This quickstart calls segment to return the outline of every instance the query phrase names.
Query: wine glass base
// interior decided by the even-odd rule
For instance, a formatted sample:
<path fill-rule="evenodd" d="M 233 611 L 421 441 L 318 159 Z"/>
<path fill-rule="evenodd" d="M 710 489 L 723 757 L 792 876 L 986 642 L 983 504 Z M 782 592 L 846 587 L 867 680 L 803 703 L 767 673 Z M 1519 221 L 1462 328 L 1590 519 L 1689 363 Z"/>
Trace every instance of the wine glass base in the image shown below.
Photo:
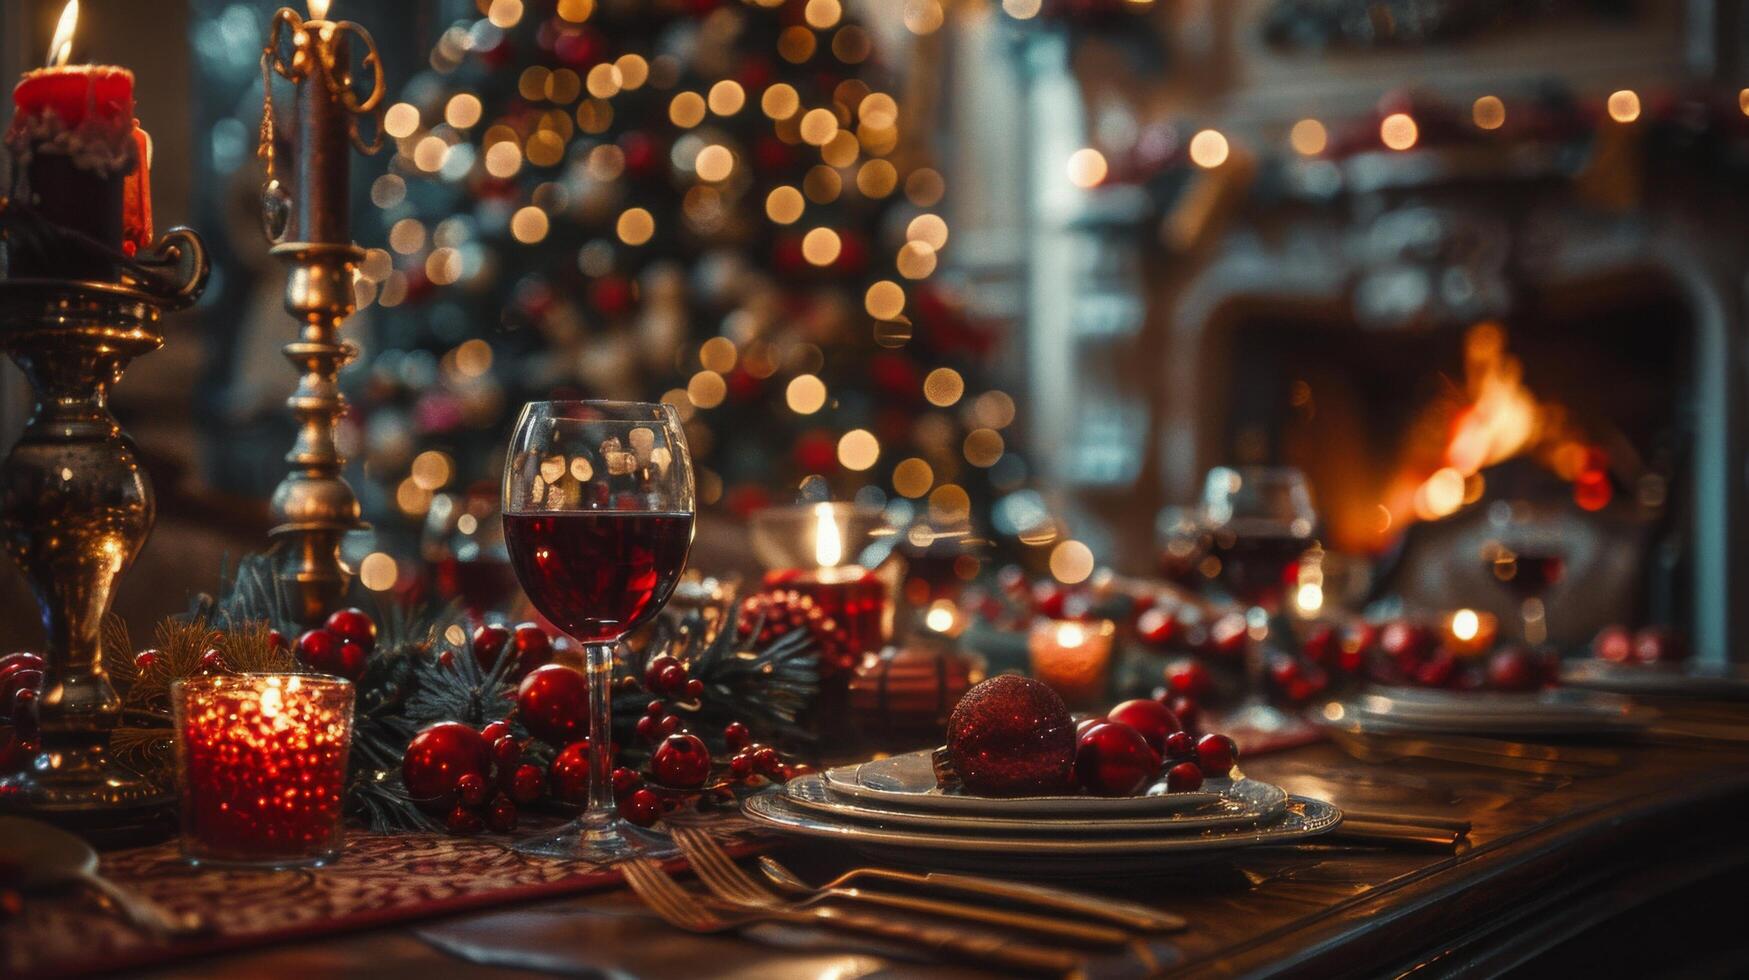
<path fill-rule="evenodd" d="M 511 845 L 513 851 L 527 855 L 585 862 L 604 866 L 635 857 L 662 860 L 679 855 L 679 850 L 667 836 L 637 826 L 615 816 L 599 823 L 592 824 L 576 821 L 558 830 L 522 839 Z"/>

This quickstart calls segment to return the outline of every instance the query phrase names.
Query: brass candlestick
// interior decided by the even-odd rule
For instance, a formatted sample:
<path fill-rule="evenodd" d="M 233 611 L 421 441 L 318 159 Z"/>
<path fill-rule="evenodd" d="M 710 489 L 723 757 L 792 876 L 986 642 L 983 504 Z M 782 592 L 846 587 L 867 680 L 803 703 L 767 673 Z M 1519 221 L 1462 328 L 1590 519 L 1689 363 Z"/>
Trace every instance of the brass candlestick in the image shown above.
<path fill-rule="evenodd" d="M 351 574 L 339 557 L 339 543 L 346 531 L 362 527 L 356 495 L 340 473 L 345 461 L 335 444 L 334 427 L 347 408 L 337 384 L 337 372 L 356 355 L 356 349 L 338 338 L 340 326 L 355 310 L 354 274 L 364 252 L 351 242 L 349 220 L 349 143 L 368 155 L 380 148 L 383 81 L 380 59 L 370 34 L 353 22 L 322 19 L 328 4 L 312 2 L 309 21 L 287 7 L 275 12 L 262 58 L 264 97 L 259 153 L 264 165 L 263 222 L 274 255 L 289 263 L 285 308 L 301 322 L 300 336 L 283 351 L 302 376 L 287 404 L 299 424 L 299 434 L 286 459 L 291 471 L 274 492 L 276 574 L 282 594 L 299 620 L 311 625 L 333 608 L 347 589 Z M 276 177 L 271 73 L 296 84 L 292 191 L 288 192 Z M 373 72 L 373 87 L 363 97 L 353 88 L 349 35 L 355 35 L 366 51 L 361 64 Z M 373 140 L 361 139 L 357 121 L 366 115 L 377 120 Z"/>
<path fill-rule="evenodd" d="M 27 375 L 37 398 L 34 413 L 0 469 L 0 525 L 8 550 L 30 581 L 48 634 L 43 685 L 36 707 L 42 748 L 30 771 L 0 783 L 0 803 L 96 833 L 143 820 L 169 803 L 172 797 L 111 762 L 108 742 L 123 709 L 101 663 L 100 632 L 118 582 L 149 534 L 154 520 L 154 493 L 133 445 L 107 407 L 107 395 L 131 359 L 161 347 L 160 315 L 190 305 L 203 290 L 210 267 L 199 238 L 186 229 L 174 229 L 149 252 L 126 264 L 133 271 L 115 282 L 38 278 L 0 279 L 0 344 Z"/>

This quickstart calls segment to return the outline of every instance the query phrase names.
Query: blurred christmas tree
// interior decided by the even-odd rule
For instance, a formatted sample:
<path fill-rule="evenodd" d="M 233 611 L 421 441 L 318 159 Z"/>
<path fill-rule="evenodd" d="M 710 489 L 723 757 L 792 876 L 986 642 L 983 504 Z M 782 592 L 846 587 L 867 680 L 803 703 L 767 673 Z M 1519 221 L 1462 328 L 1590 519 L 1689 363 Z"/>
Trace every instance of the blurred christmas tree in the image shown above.
<path fill-rule="evenodd" d="M 678 406 L 697 463 L 701 506 L 745 512 L 791 498 L 801 480 L 818 473 L 839 497 L 886 505 L 944 527 L 961 525 L 988 500 L 988 468 L 1000 461 L 1014 406 L 1008 395 L 975 387 L 991 336 L 960 314 L 950 291 L 932 281 L 950 234 L 936 208 L 945 184 L 921 153 L 865 25 L 853 22 L 838 0 L 479 0 L 479 14 L 449 26 L 385 118 L 395 152 L 370 189 L 390 248 L 372 251 L 362 289 L 376 297 L 370 355 L 352 377 L 367 516 L 386 529 L 423 518 L 438 493 L 497 478 L 503 443 L 521 401 L 549 397 L 660 398 Z"/>

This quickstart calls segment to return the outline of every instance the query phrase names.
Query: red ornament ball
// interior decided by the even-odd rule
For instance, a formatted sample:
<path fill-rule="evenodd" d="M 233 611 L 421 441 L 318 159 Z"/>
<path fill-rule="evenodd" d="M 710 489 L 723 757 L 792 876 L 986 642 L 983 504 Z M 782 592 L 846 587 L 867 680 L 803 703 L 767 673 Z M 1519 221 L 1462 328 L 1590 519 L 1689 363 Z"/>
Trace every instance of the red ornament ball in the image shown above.
<path fill-rule="evenodd" d="M 1543 673 L 1541 666 L 1528 649 L 1516 646 L 1510 646 L 1497 651 L 1489 658 L 1487 666 L 1487 681 L 1490 688 L 1502 691 L 1534 691 L 1542 685 Z"/>
<path fill-rule="evenodd" d="M 750 731 L 744 723 L 737 721 L 732 721 L 725 726 L 723 732 L 724 740 L 729 749 L 738 751 L 751 743 Z"/>
<path fill-rule="evenodd" d="M 702 739 L 689 733 L 669 734 L 652 755 L 651 770 L 656 782 L 669 787 L 691 789 L 702 786 L 708 777 L 711 763 L 709 751 Z"/>
<path fill-rule="evenodd" d="M 355 642 L 349 641 L 341 643 L 337 667 L 333 672 L 350 680 L 357 680 L 365 670 L 368 654 L 366 648 Z"/>
<path fill-rule="evenodd" d="M 471 651 L 482 670 L 490 671 L 496 663 L 499 655 L 510 641 L 511 633 L 505 626 L 494 624 L 483 624 L 475 629 L 471 638 Z"/>
<path fill-rule="evenodd" d="M 518 810 L 514 800 L 501 793 L 493 801 L 486 815 L 486 823 L 495 832 L 504 833 L 512 831 L 516 828 L 518 820 Z"/>
<path fill-rule="evenodd" d="M 461 776 L 456 783 L 456 790 L 463 805 L 471 807 L 477 807 L 486 801 L 489 789 L 485 780 L 479 773 L 468 773 Z"/>
<path fill-rule="evenodd" d="M 1186 761 L 1172 766 L 1167 773 L 1167 788 L 1169 792 L 1191 792 L 1200 789 L 1205 778 L 1201 770 L 1195 763 Z"/>
<path fill-rule="evenodd" d="M 556 755 L 548 770 L 553 795 L 560 800 L 579 805 L 587 800 L 589 785 L 589 741 L 585 739 L 570 744 Z"/>
<path fill-rule="evenodd" d="M 1177 731 L 1168 735 L 1164 743 L 1165 747 L 1163 755 L 1165 759 L 1175 761 L 1186 761 L 1194 759 L 1195 749 L 1195 738 L 1189 733 L 1185 731 Z"/>
<path fill-rule="evenodd" d="M 373 651 L 377 636 L 377 627 L 373 620 L 362 610 L 355 608 L 345 608 L 334 612 L 327 619 L 323 627 L 343 640 L 358 644 L 367 653 Z"/>
<path fill-rule="evenodd" d="M 587 732 L 588 684 L 583 674 L 567 666 L 552 663 L 533 670 L 520 683 L 517 698 L 518 713 L 524 724 L 535 736 L 554 746 L 565 745 Z"/>
<path fill-rule="evenodd" d="M 1108 721 L 1091 726 L 1078 740 L 1074 767 L 1077 780 L 1082 789 L 1099 796 L 1124 796 L 1134 794 L 1144 785 L 1157 768 L 1158 757 L 1141 734 L 1126 724 Z"/>
<path fill-rule="evenodd" d="M 1111 721 L 1126 724 L 1140 733 L 1157 755 L 1164 756 L 1168 736 L 1183 729 L 1180 720 L 1164 705 L 1151 699 L 1135 699 L 1118 704 L 1108 713 L 1107 718 Z"/>
<path fill-rule="evenodd" d="M 140 674 L 148 673 L 156 667 L 159 663 L 164 662 L 164 655 L 158 649 L 147 649 L 136 654 L 134 661 L 135 671 Z"/>
<path fill-rule="evenodd" d="M 1196 743 L 1196 764 L 1205 777 L 1212 778 L 1226 777 L 1235 765 L 1238 755 L 1235 744 L 1226 735 L 1211 733 L 1203 736 Z"/>
<path fill-rule="evenodd" d="M 1163 646 L 1172 641 L 1179 631 L 1178 622 L 1173 613 L 1159 607 L 1154 607 L 1142 612 L 1138 619 L 1136 626 L 1139 637 L 1146 643 L 1156 646 Z"/>
<path fill-rule="evenodd" d="M 480 731 L 482 737 L 488 745 L 495 745 L 499 739 L 512 734 L 512 729 L 508 722 L 500 720 L 486 724 Z"/>
<path fill-rule="evenodd" d="M 534 802 L 544 790 L 545 779 L 539 767 L 532 764 L 525 763 L 517 767 L 511 779 L 509 795 L 516 802 L 525 804 Z"/>
<path fill-rule="evenodd" d="M 411 739 L 403 759 L 403 780 L 409 796 L 419 805 L 434 812 L 444 812 L 456 804 L 458 783 L 466 775 L 484 780 L 489 771 L 490 759 L 488 747 L 477 731 L 460 722 L 438 722 L 423 729 Z"/>
<path fill-rule="evenodd" d="M 1628 663 L 1634 659 L 1635 648 L 1634 635 L 1626 626 L 1615 625 L 1603 628 L 1592 640 L 1591 649 L 1593 657 L 1612 663 Z"/>
<path fill-rule="evenodd" d="M 1213 679 L 1207 667 L 1199 661 L 1188 658 L 1181 658 L 1171 662 L 1165 669 L 1165 679 L 1172 694 L 1194 699 L 1207 696 L 1213 689 Z"/>
<path fill-rule="evenodd" d="M 1015 675 L 1000 675 L 975 685 L 956 703 L 949 720 L 945 750 L 946 760 L 969 792 L 994 796 L 1051 795 L 1073 791 L 1076 748 L 1073 719 L 1060 696 L 1042 681 Z"/>
<path fill-rule="evenodd" d="M 642 786 L 643 782 L 642 776 L 635 770 L 624 767 L 618 767 L 613 770 L 612 777 L 613 792 L 616 800 L 622 800 L 633 791 Z"/>
<path fill-rule="evenodd" d="M 478 833 L 483 829 L 484 824 L 480 816 L 473 810 L 463 805 L 458 804 L 450 811 L 446 820 L 446 827 L 449 833 L 456 835 L 470 835 Z"/>
<path fill-rule="evenodd" d="M 647 788 L 641 788 L 632 792 L 619 806 L 619 814 L 628 821 L 640 827 L 649 827 L 654 825 L 661 815 L 661 800 L 654 792 Z"/>
<path fill-rule="evenodd" d="M 538 625 L 532 622 L 526 622 L 516 626 L 512 632 L 509 645 L 517 658 L 513 671 L 518 678 L 549 662 L 552 656 L 552 644 L 550 636 Z"/>
<path fill-rule="evenodd" d="M 339 635 L 321 626 L 302 633 L 294 646 L 294 653 L 297 660 L 309 669 L 324 673 L 340 675 L 342 662 L 341 648 L 346 641 Z"/>

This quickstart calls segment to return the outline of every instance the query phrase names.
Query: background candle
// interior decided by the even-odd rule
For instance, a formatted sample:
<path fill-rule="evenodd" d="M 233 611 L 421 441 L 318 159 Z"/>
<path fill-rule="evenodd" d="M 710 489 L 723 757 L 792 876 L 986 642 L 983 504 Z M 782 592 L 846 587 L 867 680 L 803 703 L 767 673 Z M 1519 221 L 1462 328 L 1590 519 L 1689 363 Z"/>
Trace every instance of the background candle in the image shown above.
<path fill-rule="evenodd" d="M 334 23 L 325 19 L 329 3 L 310 3 L 311 19 L 303 22 L 298 43 L 307 57 L 319 58 L 321 66 L 307 72 L 297 83 L 293 143 L 302 150 L 294 155 L 294 184 L 291 219 L 286 236 L 286 241 L 340 244 L 350 244 L 350 174 L 351 154 L 349 113 L 336 92 L 350 88 L 350 48 L 346 33 L 334 30 Z M 329 86 L 329 67 L 335 75 L 336 86 Z"/>
<path fill-rule="evenodd" d="M 1073 708 L 1091 707 L 1105 701 L 1115 629 L 1111 621 L 1088 622 L 1044 619 L 1036 622 L 1029 633 L 1028 646 L 1033 676 L 1049 685 Z"/>
<path fill-rule="evenodd" d="M 176 725 L 183 854 L 193 862 L 285 866 L 321 864 L 338 855 L 341 845 L 341 816 L 354 704 L 354 687 L 348 680 L 322 675 L 280 674 L 244 674 L 192 678 L 176 682 L 172 695 Z"/>

